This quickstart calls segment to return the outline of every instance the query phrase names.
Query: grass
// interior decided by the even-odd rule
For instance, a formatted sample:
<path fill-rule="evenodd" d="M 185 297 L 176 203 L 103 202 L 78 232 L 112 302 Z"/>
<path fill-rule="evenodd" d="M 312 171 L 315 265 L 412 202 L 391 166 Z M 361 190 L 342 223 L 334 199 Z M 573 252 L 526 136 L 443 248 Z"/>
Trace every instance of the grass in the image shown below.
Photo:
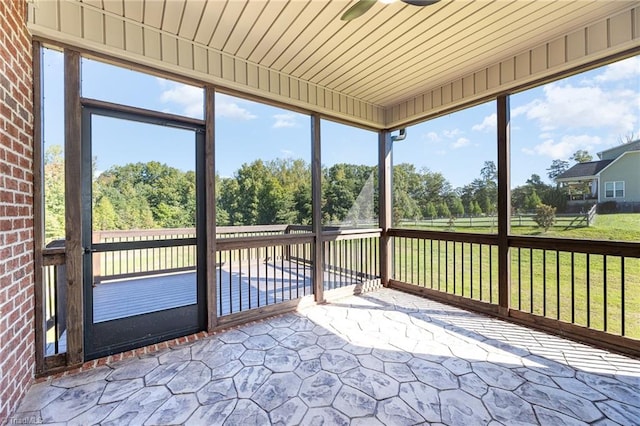
<path fill-rule="evenodd" d="M 516 309 L 617 334 L 640 338 L 640 258 L 622 258 L 618 256 L 608 256 L 577 254 L 547 250 L 513 249 L 511 260 L 511 306 Z M 489 302 L 497 303 L 498 283 L 497 247 L 493 246 L 464 243 L 422 241 L 415 239 L 396 238 L 395 273 L 396 279 L 418 285 L 439 289 L 446 292 Z M 534 227 L 517 228 L 519 235 L 542 235 L 551 237 L 602 240 L 640 241 L 640 215 L 636 214 L 598 215 L 594 225 L 588 228 L 552 229 L 545 233 Z M 464 227 L 463 232 L 478 232 Z M 622 316 L 624 306 L 624 323 Z"/>

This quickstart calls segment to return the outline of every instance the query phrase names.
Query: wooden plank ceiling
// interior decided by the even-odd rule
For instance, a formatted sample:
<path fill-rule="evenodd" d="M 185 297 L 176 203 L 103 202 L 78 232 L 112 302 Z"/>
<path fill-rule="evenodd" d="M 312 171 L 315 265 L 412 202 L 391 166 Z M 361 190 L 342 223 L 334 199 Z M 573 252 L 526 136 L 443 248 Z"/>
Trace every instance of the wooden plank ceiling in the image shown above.
<path fill-rule="evenodd" d="M 432 6 L 417 7 L 398 1 L 391 4 L 376 3 L 366 14 L 350 22 L 341 21 L 340 17 L 355 1 L 295 0 L 82 0 L 86 5 L 143 25 L 222 52 L 373 104 L 387 107 L 494 63 L 537 46 L 553 38 L 581 28 L 597 19 L 638 5 L 638 1 L 530 0 L 467 1 L 461 0 L 444 0 Z"/>

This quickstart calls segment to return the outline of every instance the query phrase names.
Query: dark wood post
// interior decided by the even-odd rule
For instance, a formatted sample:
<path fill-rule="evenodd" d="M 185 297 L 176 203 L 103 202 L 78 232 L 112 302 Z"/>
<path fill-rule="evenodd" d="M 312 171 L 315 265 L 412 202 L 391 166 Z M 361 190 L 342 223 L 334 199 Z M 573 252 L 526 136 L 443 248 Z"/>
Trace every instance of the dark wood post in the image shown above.
<path fill-rule="evenodd" d="M 392 226 L 392 144 L 390 132 L 382 130 L 379 134 L 379 159 L 378 163 L 379 175 L 379 225 L 382 230 L 380 241 L 380 272 L 382 284 L 387 287 L 392 274 L 392 268 L 393 254 L 391 238 L 388 235 L 388 231 Z"/>
<path fill-rule="evenodd" d="M 218 326 L 217 304 L 218 297 L 217 293 L 216 252 L 216 226 L 215 169 L 215 89 L 210 86 L 205 86 L 205 162 L 205 188 L 201 189 L 205 191 L 204 202 L 205 200 L 206 221 L 205 219 L 206 251 L 207 313 L 207 325 L 209 332 Z"/>
<path fill-rule="evenodd" d="M 321 203 L 322 190 L 321 185 L 322 172 L 321 167 L 321 143 L 320 126 L 321 122 L 319 114 L 312 114 L 311 119 L 312 161 L 311 167 L 312 183 L 312 229 L 315 236 L 314 240 L 313 255 L 313 280 L 315 299 L 317 303 L 324 303 L 324 285 L 323 280 L 324 276 L 323 265 L 323 245 Z"/>
<path fill-rule="evenodd" d="M 82 217 L 82 187 L 81 183 L 82 157 L 82 114 L 80 100 L 80 52 L 65 49 L 64 58 L 64 99 L 65 133 L 65 223 L 66 231 L 65 244 L 67 283 L 67 365 L 81 364 L 84 360 L 83 274 L 82 226 L 91 224 L 83 224 Z"/>
<path fill-rule="evenodd" d="M 508 237 L 511 231 L 511 201 L 510 178 L 510 120 L 509 99 L 508 95 L 502 95 L 497 98 L 497 121 L 498 163 L 498 265 L 499 273 L 498 277 L 499 291 L 499 312 L 503 315 L 508 315 L 510 306 L 510 288 L 511 276 L 510 271 L 511 261 Z"/>

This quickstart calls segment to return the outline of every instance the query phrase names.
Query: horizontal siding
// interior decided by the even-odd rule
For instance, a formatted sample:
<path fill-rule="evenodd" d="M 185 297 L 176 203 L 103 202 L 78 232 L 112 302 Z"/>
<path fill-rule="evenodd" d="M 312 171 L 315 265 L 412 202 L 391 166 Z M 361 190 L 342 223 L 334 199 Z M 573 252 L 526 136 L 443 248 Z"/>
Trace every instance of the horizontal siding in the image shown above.
<path fill-rule="evenodd" d="M 453 109 L 460 105 L 470 103 L 544 78 L 630 49 L 640 47 L 640 6 L 582 28 L 492 65 L 438 87 L 390 107 L 386 109 L 385 122 L 387 128 L 396 128 Z"/>
<path fill-rule="evenodd" d="M 256 64 L 240 58 L 236 58 L 217 50 L 134 20 L 125 18 L 112 11 L 103 12 L 81 3 L 59 0 L 38 3 L 38 7 L 31 8 L 28 27 L 33 35 L 130 61 L 225 88 L 268 99 L 374 128 L 382 128 L 384 124 L 384 111 L 381 106 L 372 104 Z M 176 16 L 180 17 L 183 10 L 169 14 L 165 13 L 165 20 L 171 20 L 174 26 L 179 25 Z"/>

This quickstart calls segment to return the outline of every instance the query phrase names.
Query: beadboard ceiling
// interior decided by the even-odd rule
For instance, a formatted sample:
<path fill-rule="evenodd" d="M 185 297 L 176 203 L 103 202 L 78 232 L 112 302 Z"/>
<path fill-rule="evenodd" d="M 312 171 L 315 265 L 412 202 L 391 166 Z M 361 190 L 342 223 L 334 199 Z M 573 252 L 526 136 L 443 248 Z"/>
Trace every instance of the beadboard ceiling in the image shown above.
<path fill-rule="evenodd" d="M 590 41 L 587 26 L 640 6 L 638 1 L 610 0 L 477 0 L 443 0 L 431 6 L 417 7 L 398 1 L 389 5 L 378 2 L 362 16 L 347 23 L 339 18 L 356 0 L 110 0 L 33 0 L 37 14 L 33 28 L 38 31 L 38 21 L 51 20 L 50 15 L 55 14 L 59 31 L 75 32 L 62 29 L 71 20 L 81 20 L 85 27 L 78 27 L 79 37 L 86 38 L 88 33 L 95 30 L 107 45 L 111 38 L 131 39 L 128 28 L 140 28 L 173 37 L 193 51 L 202 48 L 259 69 L 283 75 L 330 92 L 384 111 L 393 106 L 479 70 L 528 51 L 567 34 L 584 31 L 584 45 Z M 100 28 L 87 24 L 89 18 L 100 15 Z M 627 31 L 635 41 L 640 25 L 636 22 L 635 27 Z M 607 24 L 598 37 L 612 38 Z M 124 34 L 113 36 L 114 27 Z M 568 48 L 561 55 L 573 54 Z"/>

